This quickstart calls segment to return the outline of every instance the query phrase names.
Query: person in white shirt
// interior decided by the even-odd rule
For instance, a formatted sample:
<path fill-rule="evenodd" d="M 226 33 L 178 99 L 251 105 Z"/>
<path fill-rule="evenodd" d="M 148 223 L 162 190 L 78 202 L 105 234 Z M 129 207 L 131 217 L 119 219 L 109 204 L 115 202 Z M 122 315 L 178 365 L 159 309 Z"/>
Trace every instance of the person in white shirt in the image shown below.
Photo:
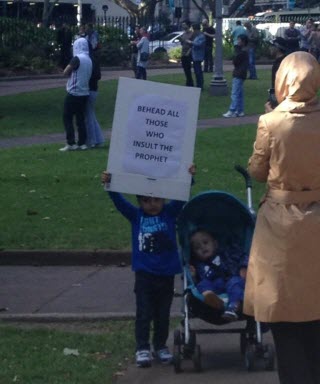
<path fill-rule="evenodd" d="M 63 119 L 66 135 L 67 145 L 59 150 L 63 152 L 78 149 L 84 150 L 87 149 L 86 142 L 85 112 L 87 99 L 89 95 L 89 82 L 92 72 L 92 62 L 89 56 L 89 48 L 88 41 L 84 38 L 79 38 L 74 42 L 73 49 L 73 58 L 64 70 L 64 75 L 69 76 L 66 87 L 67 93 L 64 103 Z M 73 118 L 75 115 L 78 131 L 78 141 L 76 144 L 73 122 Z"/>

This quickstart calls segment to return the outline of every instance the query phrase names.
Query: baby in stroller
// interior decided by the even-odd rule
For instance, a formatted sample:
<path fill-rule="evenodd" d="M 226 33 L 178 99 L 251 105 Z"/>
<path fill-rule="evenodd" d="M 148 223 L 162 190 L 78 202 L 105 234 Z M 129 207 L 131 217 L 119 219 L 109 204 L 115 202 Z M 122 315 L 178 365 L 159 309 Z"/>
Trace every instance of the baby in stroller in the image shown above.
<path fill-rule="evenodd" d="M 223 312 L 221 316 L 225 321 L 229 322 L 238 320 L 242 310 L 242 305 L 244 293 L 246 272 L 248 263 L 248 254 L 235 244 L 228 246 L 221 246 L 218 241 L 217 235 L 203 228 L 199 228 L 191 233 L 190 240 L 191 255 L 190 260 L 190 271 L 195 283 L 197 290 L 203 295 L 205 303 L 215 309 Z M 227 294 L 228 300 L 226 307 L 223 300 L 217 295 Z"/>

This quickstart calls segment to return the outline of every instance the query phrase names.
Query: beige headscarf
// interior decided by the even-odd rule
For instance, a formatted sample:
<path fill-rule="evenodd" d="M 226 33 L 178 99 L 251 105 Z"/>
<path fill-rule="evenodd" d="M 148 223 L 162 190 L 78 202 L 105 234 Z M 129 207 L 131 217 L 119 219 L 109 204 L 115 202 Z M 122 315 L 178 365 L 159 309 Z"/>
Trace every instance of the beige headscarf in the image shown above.
<path fill-rule="evenodd" d="M 275 92 L 279 105 L 276 110 L 281 111 L 298 112 L 303 110 L 305 112 L 312 106 L 312 110 L 318 102 L 317 93 L 320 87 L 320 65 L 317 61 L 311 54 L 304 52 L 295 52 L 288 55 L 281 63 L 276 75 L 275 88 Z"/>

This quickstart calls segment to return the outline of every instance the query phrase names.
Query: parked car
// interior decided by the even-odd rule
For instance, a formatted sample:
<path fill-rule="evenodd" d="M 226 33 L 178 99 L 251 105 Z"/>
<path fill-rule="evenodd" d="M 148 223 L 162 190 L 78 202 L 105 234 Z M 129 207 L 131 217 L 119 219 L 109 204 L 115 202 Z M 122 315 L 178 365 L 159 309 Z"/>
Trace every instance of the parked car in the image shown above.
<path fill-rule="evenodd" d="M 171 49 L 182 46 L 181 45 L 179 38 L 185 32 L 181 31 L 176 31 L 178 32 L 173 32 L 165 36 L 163 39 L 159 40 L 151 41 L 149 45 L 150 53 L 157 52 L 167 52 Z"/>

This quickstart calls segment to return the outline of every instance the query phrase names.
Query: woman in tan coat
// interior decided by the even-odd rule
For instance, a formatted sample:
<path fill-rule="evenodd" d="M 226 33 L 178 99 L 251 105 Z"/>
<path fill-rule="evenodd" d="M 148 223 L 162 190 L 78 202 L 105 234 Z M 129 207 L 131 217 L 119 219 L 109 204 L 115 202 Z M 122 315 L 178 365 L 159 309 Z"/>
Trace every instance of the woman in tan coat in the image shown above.
<path fill-rule="evenodd" d="M 317 99 L 317 92 L 320 87 L 320 66 L 311 54 L 303 52 L 289 54 L 282 62 L 276 76 L 275 91 L 279 105 L 272 111 L 260 117 L 252 156 L 249 161 L 248 170 L 252 177 L 261 182 L 267 182 L 267 190 L 259 209 L 249 262 L 245 295 L 244 313 L 254 316 L 256 320 L 269 323 L 273 334 L 278 358 L 279 379 L 282 384 L 320 384 L 320 105 Z"/>

